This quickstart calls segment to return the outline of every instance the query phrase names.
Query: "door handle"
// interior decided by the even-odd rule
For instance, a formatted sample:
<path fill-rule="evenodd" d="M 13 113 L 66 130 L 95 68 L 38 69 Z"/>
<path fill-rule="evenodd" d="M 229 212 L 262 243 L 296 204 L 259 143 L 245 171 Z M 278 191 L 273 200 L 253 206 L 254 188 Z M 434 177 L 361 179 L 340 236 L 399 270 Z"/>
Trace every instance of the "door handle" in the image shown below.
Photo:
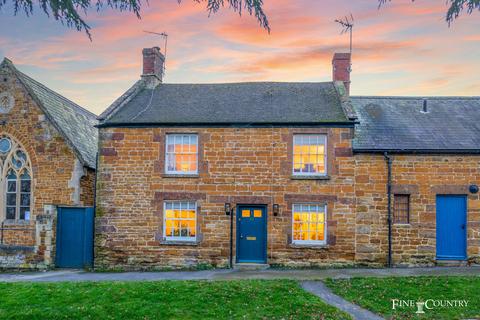
<path fill-rule="evenodd" d="M 465 224 L 462 224 L 461 227 L 464 231 L 466 226 Z"/>
<path fill-rule="evenodd" d="M 240 238 L 243 239 L 243 235 L 241 234 L 240 233 Z"/>

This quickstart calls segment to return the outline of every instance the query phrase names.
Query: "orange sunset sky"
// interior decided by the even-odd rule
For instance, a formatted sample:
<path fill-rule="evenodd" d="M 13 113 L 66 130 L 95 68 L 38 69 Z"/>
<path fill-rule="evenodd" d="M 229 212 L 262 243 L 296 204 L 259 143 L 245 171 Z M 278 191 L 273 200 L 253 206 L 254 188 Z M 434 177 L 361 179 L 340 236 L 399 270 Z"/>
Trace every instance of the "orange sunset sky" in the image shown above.
<path fill-rule="evenodd" d="M 264 0 L 271 27 L 270 35 L 259 27 L 255 19 L 247 15 L 241 17 L 227 8 L 209 17 L 204 5 L 185 0 L 179 5 L 176 0 L 150 0 L 150 4 L 142 9 L 142 19 L 138 20 L 132 13 L 121 13 L 111 10 L 89 12 L 86 18 L 92 27 L 93 41 L 89 40 L 84 33 L 65 28 L 39 11 L 28 19 L 23 14 L 13 18 L 11 7 L 0 11 L 0 60 L 6 55 L 22 71 L 90 110 L 98 114 L 137 80 L 141 72 L 141 48 L 162 45 L 159 37 L 143 33 L 142 29 L 169 33 L 166 77 L 165 82 L 183 82 L 294 81 L 331 81 L 331 58 L 334 52 L 348 50 L 348 36 L 340 34 L 340 28 L 333 20 L 351 12 L 355 17 L 352 95 L 480 95 L 480 13 L 464 14 L 449 27 L 444 19 L 447 8 L 444 0 L 395 0 L 378 10 L 377 0 Z"/>

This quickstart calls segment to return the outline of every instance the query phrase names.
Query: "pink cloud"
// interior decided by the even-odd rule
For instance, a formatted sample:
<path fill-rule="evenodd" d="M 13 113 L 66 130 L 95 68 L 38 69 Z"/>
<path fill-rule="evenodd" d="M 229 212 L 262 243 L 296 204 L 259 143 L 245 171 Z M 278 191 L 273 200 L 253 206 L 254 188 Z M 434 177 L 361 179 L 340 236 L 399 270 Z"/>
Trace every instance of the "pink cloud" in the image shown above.
<path fill-rule="evenodd" d="M 340 29 L 332 20 L 351 12 L 355 15 L 353 77 L 352 91 L 356 94 L 376 94 L 380 92 L 395 92 L 400 93 L 457 90 L 464 92 L 473 92 L 479 88 L 471 85 L 471 69 L 480 69 L 478 61 L 471 53 L 480 51 L 480 38 L 471 31 L 479 29 L 478 18 L 464 17 L 448 29 L 444 21 L 445 4 L 437 0 L 409 1 L 395 0 L 378 10 L 376 0 L 294 0 L 280 0 L 264 1 L 273 31 L 269 34 L 259 27 L 256 19 L 245 14 L 241 17 L 227 8 L 209 18 L 204 5 L 185 0 L 179 5 L 176 0 L 166 1 L 151 1 L 149 7 L 144 7 L 141 21 L 130 13 L 119 13 L 109 10 L 91 14 L 87 17 L 93 26 L 93 43 L 84 34 L 69 30 L 54 36 L 39 34 L 29 40 L 2 34 L 0 41 L 1 52 L 10 57 L 21 66 L 35 66 L 38 73 L 32 75 L 47 83 L 51 79 L 55 89 L 69 94 L 99 112 L 138 79 L 141 71 L 141 48 L 163 44 L 160 38 L 142 32 L 147 30 L 170 33 L 167 63 L 167 81 L 186 82 L 199 81 L 203 82 L 273 80 L 280 81 L 325 81 L 331 78 L 331 56 L 336 51 L 348 49 L 348 36 L 339 34 Z M 470 68 L 456 68 L 463 63 Z M 448 72 L 445 68 L 453 68 L 456 72 Z M 457 62 L 462 56 L 462 63 Z"/>

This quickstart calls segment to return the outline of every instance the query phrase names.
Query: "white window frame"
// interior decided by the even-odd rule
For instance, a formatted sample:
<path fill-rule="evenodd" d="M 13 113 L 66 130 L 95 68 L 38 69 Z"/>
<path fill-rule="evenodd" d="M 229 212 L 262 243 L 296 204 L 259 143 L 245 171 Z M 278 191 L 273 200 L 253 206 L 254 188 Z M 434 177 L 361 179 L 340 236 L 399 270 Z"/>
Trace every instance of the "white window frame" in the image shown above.
<path fill-rule="evenodd" d="M 317 176 L 321 177 L 329 175 L 328 174 L 328 138 L 327 134 L 305 134 L 299 133 L 301 134 L 293 134 L 292 143 L 292 174 L 295 176 L 313 176 L 313 177 Z M 298 136 L 316 136 L 323 137 L 324 141 L 324 167 L 325 169 L 323 173 L 311 172 L 312 173 L 304 172 L 295 172 L 295 137 L 297 137 Z"/>
<path fill-rule="evenodd" d="M 163 210 L 163 233 L 165 241 L 174 242 L 197 242 L 198 220 L 197 201 L 187 200 L 166 200 L 164 201 Z M 172 205 L 175 203 L 192 203 L 194 204 L 195 214 L 195 237 L 170 236 L 167 236 L 166 224 L 167 218 L 166 214 L 167 208 L 167 203 L 171 203 Z M 175 220 L 179 221 L 184 220 L 192 220 L 190 219 L 175 218 L 170 220 Z"/>
<path fill-rule="evenodd" d="M 167 133 L 165 137 L 165 173 L 168 174 L 183 175 L 187 175 L 198 174 L 199 152 L 199 139 L 198 134 L 194 133 Z M 196 171 L 182 171 L 170 170 L 168 169 L 169 165 L 169 155 L 173 154 L 175 158 L 175 154 L 180 153 L 175 151 L 171 152 L 168 151 L 169 142 L 168 144 L 169 137 L 174 137 L 174 146 L 175 144 L 176 137 L 182 137 L 187 136 L 191 137 L 195 137 L 196 141 L 196 153 L 185 153 L 188 154 L 196 154 Z M 184 153 L 186 152 L 181 152 Z"/>
<path fill-rule="evenodd" d="M 327 234 L 328 236 L 327 229 L 328 228 L 327 221 L 327 204 L 323 203 L 293 203 L 292 206 L 291 210 L 292 214 L 291 220 L 292 226 L 291 225 L 292 237 L 292 244 L 307 245 L 326 245 L 327 243 Z M 323 207 L 324 209 L 324 240 L 295 240 L 294 237 L 294 216 L 295 212 L 294 208 L 299 205 L 315 205 L 319 207 Z"/>

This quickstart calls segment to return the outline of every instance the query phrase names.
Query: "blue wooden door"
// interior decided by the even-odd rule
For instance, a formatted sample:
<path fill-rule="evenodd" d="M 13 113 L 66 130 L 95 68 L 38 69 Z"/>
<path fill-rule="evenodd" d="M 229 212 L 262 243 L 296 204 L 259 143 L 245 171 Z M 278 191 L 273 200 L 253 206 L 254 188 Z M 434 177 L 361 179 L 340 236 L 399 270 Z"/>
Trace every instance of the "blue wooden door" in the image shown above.
<path fill-rule="evenodd" d="M 267 212 L 265 206 L 237 206 L 237 246 L 236 259 L 238 263 L 266 263 L 267 237 L 267 230 L 266 226 L 267 220 L 266 214 Z"/>
<path fill-rule="evenodd" d="M 56 248 L 56 266 L 62 268 L 80 268 L 91 267 L 93 264 L 93 223 L 94 215 L 93 208 L 67 207 L 59 207 L 57 211 L 57 225 Z"/>
<path fill-rule="evenodd" d="M 436 201 L 436 233 L 437 237 L 436 241 L 437 259 L 442 260 L 462 260 L 466 259 L 466 210 L 467 200 L 466 196 L 460 195 L 438 195 Z"/>

